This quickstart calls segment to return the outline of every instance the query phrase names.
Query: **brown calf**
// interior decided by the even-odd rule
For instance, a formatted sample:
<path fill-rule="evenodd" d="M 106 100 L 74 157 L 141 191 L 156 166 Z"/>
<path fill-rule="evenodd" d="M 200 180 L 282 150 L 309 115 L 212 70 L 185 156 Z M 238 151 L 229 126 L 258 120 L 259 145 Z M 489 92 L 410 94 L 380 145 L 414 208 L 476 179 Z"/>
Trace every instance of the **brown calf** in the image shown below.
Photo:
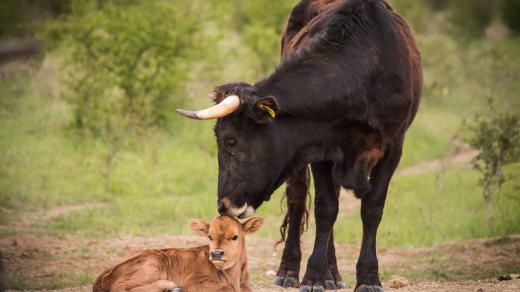
<path fill-rule="evenodd" d="M 252 218 L 242 224 L 236 219 L 226 216 L 218 216 L 209 225 L 201 220 L 191 220 L 191 229 L 198 234 L 209 238 L 209 245 L 190 248 L 151 249 L 138 252 L 125 261 L 101 273 L 93 286 L 93 292 L 156 292 L 171 291 L 194 292 L 217 291 L 221 292 L 234 291 L 252 291 L 249 287 L 249 275 L 247 269 L 247 259 L 245 247 L 245 235 L 256 231 L 263 225 L 263 218 Z"/>

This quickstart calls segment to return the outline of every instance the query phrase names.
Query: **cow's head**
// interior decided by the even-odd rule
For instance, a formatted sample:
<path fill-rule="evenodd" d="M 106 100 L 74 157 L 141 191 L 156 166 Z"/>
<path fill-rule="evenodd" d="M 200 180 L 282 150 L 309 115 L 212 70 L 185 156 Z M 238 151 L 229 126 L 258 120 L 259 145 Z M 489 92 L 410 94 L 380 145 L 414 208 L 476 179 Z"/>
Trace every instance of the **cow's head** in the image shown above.
<path fill-rule="evenodd" d="M 241 224 L 238 220 L 227 216 L 218 216 L 209 224 L 201 220 L 197 219 L 191 221 L 191 227 L 194 232 L 199 235 L 208 237 L 210 249 L 208 257 L 211 263 L 219 270 L 227 270 L 244 259 L 245 250 L 245 235 L 255 232 L 263 225 L 263 219 L 258 217 L 252 218 Z"/>
<path fill-rule="evenodd" d="M 219 174 L 218 179 L 218 207 L 219 213 L 241 218 L 250 217 L 263 202 L 269 199 L 274 190 L 283 182 L 283 174 L 288 163 L 286 153 L 280 132 L 277 126 L 277 116 L 279 109 L 276 99 L 271 96 L 259 96 L 254 86 L 243 83 L 235 83 L 217 87 L 214 93 L 214 98 L 217 104 L 209 109 L 192 112 L 177 110 L 182 115 L 196 119 L 218 119 L 215 127 L 218 149 Z"/>

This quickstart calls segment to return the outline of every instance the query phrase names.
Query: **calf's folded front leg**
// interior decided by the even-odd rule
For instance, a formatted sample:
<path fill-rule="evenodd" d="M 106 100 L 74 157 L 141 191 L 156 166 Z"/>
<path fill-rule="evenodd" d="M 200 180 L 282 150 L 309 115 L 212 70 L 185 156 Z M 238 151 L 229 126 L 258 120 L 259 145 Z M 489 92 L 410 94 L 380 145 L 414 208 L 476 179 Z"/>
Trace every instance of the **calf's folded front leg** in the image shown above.
<path fill-rule="evenodd" d="M 114 287 L 109 291 L 112 292 L 182 292 L 182 291 L 174 282 L 166 280 L 158 280 L 156 281 L 146 285 L 134 287 L 130 289 L 129 289 L 125 287 Z"/>

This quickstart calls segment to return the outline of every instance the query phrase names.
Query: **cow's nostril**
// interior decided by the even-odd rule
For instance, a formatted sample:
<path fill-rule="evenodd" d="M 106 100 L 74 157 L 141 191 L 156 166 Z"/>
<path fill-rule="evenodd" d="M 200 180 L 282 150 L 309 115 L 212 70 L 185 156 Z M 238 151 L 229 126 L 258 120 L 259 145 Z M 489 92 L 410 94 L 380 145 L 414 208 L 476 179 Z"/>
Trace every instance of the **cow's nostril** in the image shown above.
<path fill-rule="evenodd" d="M 226 211 L 226 206 L 221 202 L 219 202 L 218 205 L 218 213 L 222 215 L 224 215 Z"/>
<path fill-rule="evenodd" d="M 213 251 L 210 253 L 213 260 L 216 260 L 221 259 L 224 253 L 223 251 L 217 250 L 215 251 Z"/>

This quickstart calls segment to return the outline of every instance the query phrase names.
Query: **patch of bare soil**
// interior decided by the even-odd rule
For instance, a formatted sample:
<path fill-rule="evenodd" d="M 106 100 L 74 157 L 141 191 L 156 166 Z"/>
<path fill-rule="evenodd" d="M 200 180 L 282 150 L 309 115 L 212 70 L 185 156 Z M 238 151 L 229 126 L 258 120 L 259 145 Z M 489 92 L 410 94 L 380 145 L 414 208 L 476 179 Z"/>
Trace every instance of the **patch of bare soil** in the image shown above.
<path fill-rule="evenodd" d="M 102 204 L 78 204 L 76 205 L 68 205 L 58 206 L 47 210 L 31 213 L 27 213 L 17 221 L 10 222 L 9 225 L 0 225 L 0 231 L 14 231 L 19 233 L 31 230 L 32 225 L 37 224 L 44 224 L 58 217 L 67 215 L 71 213 L 87 209 L 98 208 L 104 208 L 108 205 Z M 12 213 L 12 211 L 7 209 L 2 209 L 1 211 L 5 213 Z"/>
<path fill-rule="evenodd" d="M 120 237 L 108 240 L 89 240 L 78 237 L 70 237 L 58 238 L 30 236 L 9 236 L 0 239 L 0 249 L 5 266 L 8 284 L 18 281 L 34 287 L 43 287 L 56 282 L 65 287 L 75 287 L 79 284 L 78 275 L 87 274 L 95 277 L 105 268 L 115 264 L 134 252 L 145 248 L 184 247 L 205 244 L 205 238 L 169 236 L 148 238 L 142 237 Z M 405 277 L 410 283 L 399 291 L 478 291 L 520 291 L 520 279 L 500 282 L 496 280 L 470 281 L 462 280 L 466 278 L 481 279 L 490 279 L 496 271 L 520 271 L 520 235 L 498 240 L 474 240 L 452 243 L 432 248 L 396 248 L 379 251 L 380 265 L 386 274 L 390 273 Z M 277 250 L 273 246 L 274 241 L 251 238 L 248 242 L 248 251 L 254 291 L 283 291 L 270 284 L 281 255 L 281 246 Z M 337 245 L 337 251 L 340 270 L 345 279 L 353 279 L 355 272 L 355 263 L 360 245 Z M 70 288 L 58 291 L 91 291 L 89 285 L 84 287 Z M 313 245 L 307 241 L 304 245 L 304 255 L 308 256 Z M 385 282 L 386 291 L 398 291 L 389 287 L 391 283 Z M 349 290 L 353 289 L 354 283 L 350 280 Z M 302 276 L 305 268 L 305 262 L 302 262 Z M 440 279 L 446 282 L 432 282 Z"/>
<path fill-rule="evenodd" d="M 520 279 L 514 279 L 510 281 L 487 280 L 479 281 L 440 282 L 429 282 L 413 283 L 408 286 L 398 289 L 385 287 L 385 291 L 414 292 L 420 291 L 427 292 L 431 291 L 432 292 L 516 292 L 520 291 Z M 269 283 L 262 282 L 253 286 L 253 291 L 260 292 L 282 291 L 287 292 L 295 292 L 299 289 L 284 289 L 276 287 Z M 91 292 L 92 288 L 89 286 L 83 286 L 81 287 L 67 288 L 59 290 L 51 290 L 57 292 Z M 352 291 L 355 287 L 352 285 L 342 291 Z M 8 290 L 8 292 L 15 292 L 12 290 Z"/>
<path fill-rule="evenodd" d="M 451 142 L 456 150 L 454 154 L 450 154 L 438 159 L 420 162 L 415 165 L 404 168 L 398 170 L 396 174 L 399 175 L 415 175 L 422 174 L 433 171 L 437 171 L 442 169 L 448 166 L 455 165 L 462 165 L 470 163 L 479 153 L 479 151 L 472 148 L 465 143 L 458 140 L 455 140 Z"/>

